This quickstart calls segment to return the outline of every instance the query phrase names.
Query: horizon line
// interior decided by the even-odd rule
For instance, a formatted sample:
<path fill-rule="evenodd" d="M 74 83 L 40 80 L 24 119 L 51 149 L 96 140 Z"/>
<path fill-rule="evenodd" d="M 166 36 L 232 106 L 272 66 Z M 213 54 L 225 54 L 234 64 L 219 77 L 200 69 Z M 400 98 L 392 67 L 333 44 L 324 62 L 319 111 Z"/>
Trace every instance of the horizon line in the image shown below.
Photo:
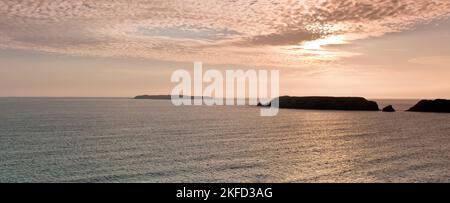
<path fill-rule="evenodd" d="M 390 97 L 375 97 L 353 96 L 340 96 L 318 95 L 280 95 L 281 98 L 281 96 L 302 97 L 362 97 L 368 99 L 372 99 L 387 100 L 391 99 L 400 100 L 413 100 L 434 99 L 447 99 L 447 97 L 419 97 L 421 98 L 415 97 L 403 97 L 405 98 L 397 97 L 399 98 L 394 97 L 388 98 Z M 135 96 L 0 96 L 0 98 L 75 98 L 73 99 L 80 98 L 101 98 L 130 99 L 134 99 L 134 97 L 139 96 L 144 96 L 142 95 L 137 95 Z M 150 94 L 147 96 L 170 96 L 170 94 Z M 236 99 L 250 99 L 248 98 L 233 98 Z M 199 96 L 193 96 L 196 97 L 201 97 Z M 226 98 L 221 98 L 224 99 L 228 99 Z"/>

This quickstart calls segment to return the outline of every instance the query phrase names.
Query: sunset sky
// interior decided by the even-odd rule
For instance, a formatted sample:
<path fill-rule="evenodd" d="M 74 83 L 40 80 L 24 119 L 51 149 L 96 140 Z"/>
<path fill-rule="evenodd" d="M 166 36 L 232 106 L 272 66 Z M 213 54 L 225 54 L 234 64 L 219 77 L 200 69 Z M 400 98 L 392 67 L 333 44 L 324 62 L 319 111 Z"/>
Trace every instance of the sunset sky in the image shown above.
<path fill-rule="evenodd" d="M 362 96 L 370 98 L 450 98 L 450 0 L 218 0 L 12 0 L 0 0 L 0 96 L 121 96 L 130 97 L 140 94 L 169 94 L 174 85 L 169 78 L 175 69 L 193 69 L 193 61 L 203 61 L 204 68 L 233 69 L 280 69 L 281 95 L 306 95 Z"/>

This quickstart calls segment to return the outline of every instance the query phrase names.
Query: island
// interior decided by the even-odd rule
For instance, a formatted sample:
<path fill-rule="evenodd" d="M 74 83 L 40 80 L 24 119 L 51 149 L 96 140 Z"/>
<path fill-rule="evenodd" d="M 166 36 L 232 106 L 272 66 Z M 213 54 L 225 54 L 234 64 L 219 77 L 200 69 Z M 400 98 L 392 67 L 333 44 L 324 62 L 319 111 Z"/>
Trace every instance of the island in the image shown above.
<path fill-rule="evenodd" d="M 160 100 L 170 100 L 172 99 L 172 95 L 138 95 L 140 96 L 135 96 L 134 99 L 143 99 Z M 187 98 L 194 99 L 211 99 L 210 97 L 194 96 L 187 96 Z M 183 99 L 183 95 L 181 95 L 177 97 L 181 97 L 179 98 Z"/>
<path fill-rule="evenodd" d="M 393 107 L 392 105 L 389 105 L 385 107 L 382 109 L 382 112 L 395 112 L 396 111 Z"/>
<path fill-rule="evenodd" d="M 415 112 L 431 112 L 446 113 L 450 113 L 450 100 L 442 99 L 438 99 L 434 100 L 422 100 L 420 101 L 415 105 L 406 111 Z"/>
<path fill-rule="evenodd" d="M 136 99 L 147 99 L 162 100 L 169 100 L 171 99 L 171 95 L 140 95 L 133 98 Z"/>
<path fill-rule="evenodd" d="M 326 110 L 336 110 L 359 111 L 379 111 L 378 104 L 374 101 L 370 101 L 364 98 L 360 97 L 299 97 L 283 96 L 278 98 L 279 100 L 279 108 L 298 109 L 303 109 Z M 269 107 L 273 101 L 272 102 L 263 106 Z"/>

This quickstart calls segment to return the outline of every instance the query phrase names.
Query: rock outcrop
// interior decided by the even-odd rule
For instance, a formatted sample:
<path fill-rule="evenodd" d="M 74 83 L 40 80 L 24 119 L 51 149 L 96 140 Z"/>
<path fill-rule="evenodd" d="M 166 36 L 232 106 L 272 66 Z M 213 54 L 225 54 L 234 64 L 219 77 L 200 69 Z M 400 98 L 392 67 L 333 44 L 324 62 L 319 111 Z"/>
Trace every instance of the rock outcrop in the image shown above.
<path fill-rule="evenodd" d="M 171 96 L 169 95 L 140 95 L 133 98 L 136 99 L 148 99 L 163 100 L 170 100 L 171 98 Z"/>
<path fill-rule="evenodd" d="M 450 100 L 441 99 L 437 99 L 435 100 L 422 100 L 418 102 L 415 106 L 411 107 L 408 111 L 415 112 L 433 112 L 450 113 Z"/>
<path fill-rule="evenodd" d="M 390 105 L 385 107 L 381 110 L 384 112 L 395 112 L 396 110 L 392 107 L 394 106 Z"/>
<path fill-rule="evenodd" d="M 172 95 L 140 95 L 133 98 L 136 99 L 145 99 L 162 100 L 171 100 Z M 186 96 L 187 98 L 194 99 L 212 99 L 211 97 L 193 96 Z M 178 96 L 181 98 L 183 98 L 183 95 Z"/>

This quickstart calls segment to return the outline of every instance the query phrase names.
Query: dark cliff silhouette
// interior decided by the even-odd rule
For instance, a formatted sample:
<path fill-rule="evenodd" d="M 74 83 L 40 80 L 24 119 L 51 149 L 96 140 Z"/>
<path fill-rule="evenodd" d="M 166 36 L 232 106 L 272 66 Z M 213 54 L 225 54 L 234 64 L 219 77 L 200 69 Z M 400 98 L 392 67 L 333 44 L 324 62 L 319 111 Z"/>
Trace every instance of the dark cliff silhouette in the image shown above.
<path fill-rule="evenodd" d="M 329 110 L 337 110 L 360 111 L 380 111 L 377 103 L 373 101 L 370 101 L 364 98 L 360 97 L 296 97 L 284 96 L 279 98 L 279 108 L 302 109 Z M 270 104 L 266 105 L 270 107 Z"/>
<path fill-rule="evenodd" d="M 133 98 L 136 99 L 145 99 L 162 100 L 171 100 L 172 95 L 140 95 Z M 193 99 L 211 99 L 210 97 L 194 96 L 187 96 L 188 98 Z M 182 99 L 183 99 L 183 95 L 178 96 Z"/>
<path fill-rule="evenodd" d="M 171 99 L 171 95 L 140 95 L 133 98 L 136 99 L 148 99 L 163 100 L 169 100 Z"/>
<path fill-rule="evenodd" d="M 396 110 L 392 107 L 394 106 L 390 105 L 385 107 L 381 110 L 384 112 L 395 112 Z"/>
<path fill-rule="evenodd" d="M 437 99 L 435 100 L 422 100 L 418 102 L 415 106 L 411 107 L 408 111 L 415 112 L 435 112 L 450 113 L 450 100 L 441 99 Z"/>

